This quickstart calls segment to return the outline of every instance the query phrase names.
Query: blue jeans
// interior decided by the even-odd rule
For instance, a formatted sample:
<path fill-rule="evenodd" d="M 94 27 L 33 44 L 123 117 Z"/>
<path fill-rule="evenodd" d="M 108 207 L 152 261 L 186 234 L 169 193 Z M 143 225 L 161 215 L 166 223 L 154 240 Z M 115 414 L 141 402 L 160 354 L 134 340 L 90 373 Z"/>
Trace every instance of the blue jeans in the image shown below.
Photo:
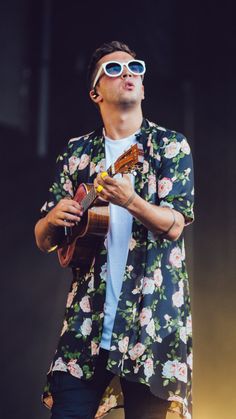
<path fill-rule="evenodd" d="M 114 376 L 110 371 L 105 369 L 108 355 L 108 351 L 101 349 L 94 376 L 92 380 L 88 381 L 81 380 L 74 377 L 68 373 L 58 371 L 53 374 L 51 389 L 54 402 L 52 409 L 52 414 L 51 419 L 93 419 L 97 410 L 102 396 L 107 386 Z M 120 382 L 124 398 L 124 405 L 125 419 L 165 419 L 170 403 L 155 396 L 150 392 L 148 386 L 139 383 L 133 382 L 120 378 Z"/>

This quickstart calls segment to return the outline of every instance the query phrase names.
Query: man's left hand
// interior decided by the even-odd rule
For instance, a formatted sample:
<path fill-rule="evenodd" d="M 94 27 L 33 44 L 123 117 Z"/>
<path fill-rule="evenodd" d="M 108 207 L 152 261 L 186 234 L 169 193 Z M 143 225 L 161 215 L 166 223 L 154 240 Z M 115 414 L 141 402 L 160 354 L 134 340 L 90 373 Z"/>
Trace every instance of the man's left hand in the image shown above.
<path fill-rule="evenodd" d="M 99 173 L 94 181 L 94 186 L 97 193 L 101 198 L 106 200 L 116 205 L 123 206 L 128 200 L 134 191 L 131 180 L 129 174 L 125 174 L 121 177 L 112 178 L 105 172 L 101 172 L 103 173 Z"/>

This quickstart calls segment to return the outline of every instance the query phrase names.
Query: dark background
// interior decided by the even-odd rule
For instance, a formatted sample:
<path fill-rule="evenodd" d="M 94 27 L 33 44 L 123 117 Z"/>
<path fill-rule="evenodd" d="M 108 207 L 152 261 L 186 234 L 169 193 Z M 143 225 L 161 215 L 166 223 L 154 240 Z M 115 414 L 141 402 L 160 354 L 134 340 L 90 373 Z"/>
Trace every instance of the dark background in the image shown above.
<path fill-rule="evenodd" d="M 196 223 L 187 229 L 187 249 L 192 295 L 195 355 L 194 374 L 194 419 L 235 419 L 235 328 L 236 306 L 235 260 L 236 256 L 235 237 L 236 230 L 235 215 L 236 200 L 235 195 L 235 99 L 236 95 L 235 62 L 235 25 L 232 3 L 226 1 L 218 6 L 213 2 L 169 1 L 151 0 L 122 2 L 102 1 L 98 2 L 73 0 L 61 1 L 0 0 L 0 114 L 2 210 L 1 235 L 1 388 L 0 415 L 2 419 L 49 419 L 49 412 L 40 404 L 40 395 L 56 344 L 61 324 L 71 272 L 59 268 L 56 255 L 44 255 L 35 247 L 33 231 L 34 225 L 39 216 L 39 209 L 45 201 L 53 171 L 56 156 L 69 138 L 89 132 L 100 123 L 98 112 L 89 100 L 86 84 L 86 69 L 91 54 L 103 41 L 122 40 L 136 50 L 138 58 L 145 60 L 147 65 L 145 80 L 146 99 L 143 106 L 145 116 L 161 125 L 184 133 L 189 139 L 194 154 L 196 193 Z"/>

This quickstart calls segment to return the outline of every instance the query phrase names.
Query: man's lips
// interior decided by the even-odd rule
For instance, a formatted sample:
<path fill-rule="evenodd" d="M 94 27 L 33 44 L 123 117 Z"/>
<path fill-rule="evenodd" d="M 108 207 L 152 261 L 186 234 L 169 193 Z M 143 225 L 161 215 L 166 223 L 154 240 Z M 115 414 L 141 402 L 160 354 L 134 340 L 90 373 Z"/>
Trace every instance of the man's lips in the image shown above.
<path fill-rule="evenodd" d="M 124 88 L 128 90 L 133 90 L 134 86 L 135 87 L 134 83 L 133 83 L 130 81 L 126 81 L 124 84 Z"/>

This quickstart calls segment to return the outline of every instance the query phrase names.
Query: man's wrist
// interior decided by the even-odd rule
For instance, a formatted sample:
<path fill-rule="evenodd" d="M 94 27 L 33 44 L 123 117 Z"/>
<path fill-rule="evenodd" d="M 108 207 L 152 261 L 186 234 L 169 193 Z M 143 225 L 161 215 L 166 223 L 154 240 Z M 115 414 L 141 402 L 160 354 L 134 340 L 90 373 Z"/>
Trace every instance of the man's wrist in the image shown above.
<path fill-rule="evenodd" d="M 133 192 L 127 200 L 127 201 L 121 206 L 128 209 L 129 205 L 134 201 L 136 194 L 136 193 L 134 190 Z"/>

